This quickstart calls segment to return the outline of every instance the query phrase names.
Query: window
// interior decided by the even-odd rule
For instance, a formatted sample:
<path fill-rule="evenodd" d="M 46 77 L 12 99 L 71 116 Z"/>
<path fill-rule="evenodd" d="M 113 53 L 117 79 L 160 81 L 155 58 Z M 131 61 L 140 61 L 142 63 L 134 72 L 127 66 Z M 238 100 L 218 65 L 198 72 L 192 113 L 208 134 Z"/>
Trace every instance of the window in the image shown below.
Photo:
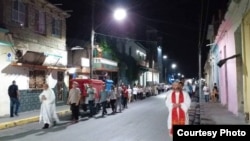
<path fill-rule="evenodd" d="M 44 82 L 45 84 L 45 71 L 43 70 L 33 70 L 35 71 L 30 71 L 29 74 L 29 88 L 37 88 L 42 89 L 43 87 Z"/>
<path fill-rule="evenodd" d="M 45 13 L 41 11 L 37 10 L 35 10 L 35 22 L 34 29 L 37 33 L 44 34 L 45 34 L 45 30 L 46 32 L 45 27 L 46 23 L 45 20 Z"/>
<path fill-rule="evenodd" d="M 13 0 L 12 3 L 12 20 L 18 23 L 20 23 L 21 26 L 22 24 L 22 26 L 27 24 L 26 19 L 26 5 L 20 0 Z"/>
<path fill-rule="evenodd" d="M 52 35 L 56 36 L 57 37 L 61 37 L 61 32 L 62 22 L 63 21 L 59 20 L 53 18 L 52 21 Z"/>

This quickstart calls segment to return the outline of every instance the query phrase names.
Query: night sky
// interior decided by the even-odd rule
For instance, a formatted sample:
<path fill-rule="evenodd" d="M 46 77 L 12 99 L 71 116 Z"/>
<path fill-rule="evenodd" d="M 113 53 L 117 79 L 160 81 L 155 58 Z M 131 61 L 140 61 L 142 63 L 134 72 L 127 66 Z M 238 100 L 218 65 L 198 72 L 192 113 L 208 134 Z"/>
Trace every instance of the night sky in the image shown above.
<path fill-rule="evenodd" d="M 207 44 L 206 35 L 207 26 L 211 23 L 212 16 L 217 13 L 219 8 L 226 6 L 226 0 L 95 0 L 94 24 L 96 32 L 106 35 L 110 35 L 118 37 L 128 37 L 143 42 L 147 42 L 145 35 L 145 31 L 146 27 L 151 27 L 157 29 L 162 39 L 163 54 L 167 55 L 169 59 L 169 63 L 173 62 L 177 64 L 178 71 L 182 73 L 187 77 L 198 77 L 198 51 L 199 37 L 201 37 L 202 49 L 202 69 L 204 64 L 209 48 L 205 46 Z M 79 0 L 75 1 L 65 0 L 48 0 L 54 4 L 62 3 L 62 6 L 57 6 L 65 10 L 72 10 L 74 11 L 69 13 L 71 17 L 67 19 L 67 38 L 75 38 L 85 40 L 90 40 L 91 30 L 91 14 L 92 4 L 91 0 Z M 120 6 L 126 8 L 128 13 L 127 18 L 124 22 L 119 23 L 112 18 L 112 12 L 114 8 Z M 201 7 L 203 2 L 203 8 Z"/>

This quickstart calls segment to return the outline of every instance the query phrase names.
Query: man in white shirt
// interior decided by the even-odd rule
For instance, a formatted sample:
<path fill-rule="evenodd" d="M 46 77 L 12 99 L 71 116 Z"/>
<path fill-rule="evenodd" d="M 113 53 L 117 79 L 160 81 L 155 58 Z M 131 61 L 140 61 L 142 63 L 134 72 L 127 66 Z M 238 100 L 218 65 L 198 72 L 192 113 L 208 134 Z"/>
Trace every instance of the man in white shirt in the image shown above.
<path fill-rule="evenodd" d="M 205 84 L 203 88 L 203 92 L 205 97 L 205 102 L 209 102 L 209 89 L 206 83 Z"/>
<path fill-rule="evenodd" d="M 133 96 L 133 100 L 136 101 L 137 99 L 138 88 L 135 84 L 132 90 Z"/>

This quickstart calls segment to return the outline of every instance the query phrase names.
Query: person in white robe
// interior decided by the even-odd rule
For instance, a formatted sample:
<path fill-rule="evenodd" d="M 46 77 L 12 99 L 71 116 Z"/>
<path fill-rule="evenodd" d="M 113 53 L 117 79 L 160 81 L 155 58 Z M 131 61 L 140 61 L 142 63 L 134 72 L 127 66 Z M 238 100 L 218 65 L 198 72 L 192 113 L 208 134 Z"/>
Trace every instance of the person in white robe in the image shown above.
<path fill-rule="evenodd" d="M 59 119 L 56 112 L 55 98 L 55 94 L 54 94 L 53 90 L 48 87 L 48 84 L 44 84 L 43 87 L 43 91 L 39 96 L 39 97 L 41 104 L 39 120 L 39 122 L 44 124 L 44 127 L 41 129 L 47 129 L 53 123 L 58 123 L 59 121 Z"/>
<path fill-rule="evenodd" d="M 189 124 L 188 109 L 190 108 L 191 100 L 189 95 L 187 92 L 183 91 L 179 82 L 174 82 L 172 85 L 172 90 L 170 90 L 166 93 L 165 104 L 169 112 L 168 117 L 168 127 L 170 136 L 174 135 L 173 134 L 173 125 L 187 125 Z"/>

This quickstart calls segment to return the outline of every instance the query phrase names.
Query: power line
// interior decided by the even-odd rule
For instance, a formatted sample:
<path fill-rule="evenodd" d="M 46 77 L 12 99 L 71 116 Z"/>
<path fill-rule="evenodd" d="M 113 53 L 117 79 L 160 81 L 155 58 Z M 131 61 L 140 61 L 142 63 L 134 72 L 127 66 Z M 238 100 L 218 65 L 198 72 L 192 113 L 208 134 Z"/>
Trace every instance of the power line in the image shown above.
<path fill-rule="evenodd" d="M 195 29 L 194 27 L 181 24 L 174 22 L 167 21 L 156 19 L 151 18 L 143 16 L 141 15 L 137 14 L 135 15 L 139 16 L 144 19 L 148 21 L 150 21 L 156 23 L 166 24 L 173 25 L 184 28 L 192 30 L 196 30 Z"/>
<path fill-rule="evenodd" d="M 158 41 L 141 40 L 137 39 L 135 39 L 127 38 L 115 36 L 114 35 L 110 35 L 101 33 L 97 33 L 95 32 L 96 35 L 101 35 L 102 36 L 114 38 L 118 39 L 127 40 L 141 42 L 149 42 L 154 43 Z"/>

